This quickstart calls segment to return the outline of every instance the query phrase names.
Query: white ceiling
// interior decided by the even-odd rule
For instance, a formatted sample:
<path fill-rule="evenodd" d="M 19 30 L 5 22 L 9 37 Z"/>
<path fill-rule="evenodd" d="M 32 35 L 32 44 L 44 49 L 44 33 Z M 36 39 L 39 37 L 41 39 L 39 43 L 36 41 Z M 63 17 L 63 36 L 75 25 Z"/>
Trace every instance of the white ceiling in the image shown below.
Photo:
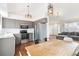
<path fill-rule="evenodd" d="M 79 3 L 57 3 L 59 4 L 55 4 L 54 7 L 57 8 L 58 11 L 59 9 L 63 17 L 67 19 L 77 17 L 79 17 Z"/>
<path fill-rule="evenodd" d="M 79 3 L 55 3 L 53 4 L 54 8 L 54 12 L 58 11 L 60 14 L 60 15 L 62 18 L 67 20 L 68 18 L 68 20 L 74 18 L 78 18 L 79 16 Z M 38 19 L 46 16 L 47 14 L 47 8 L 48 4 L 46 3 L 31 3 L 29 4 L 30 6 L 30 12 L 32 15 L 33 16 L 33 20 L 37 20 Z M 28 4 L 22 3 L 8 3 L 7 6 L 8 8 L 8 12 L 12 14 L 16 14 L 24 17 L 25 13 L 28 13 L 24 11 L 27 11 L 27 7 L 25 6 Z"/>
<path fill-rule="evenodd" d="M 30 11 L 29 9 L 31 16 L 32 14 L 32 19 L 35 20 L 39 19 L 40 18 L 45 17 L 45 15 L 47 11 L 47 4 L 45 3 L 30 3 L 29 6 L 30 4 Z M 12 3 L 7 5 L 8 7 L 8 11 L 9 13 L 19 15 L 25 17 L 25 13 L 26 15 L 28 11 L 27 9 L 27 5 L 29 4 L 22 3 Z"/>

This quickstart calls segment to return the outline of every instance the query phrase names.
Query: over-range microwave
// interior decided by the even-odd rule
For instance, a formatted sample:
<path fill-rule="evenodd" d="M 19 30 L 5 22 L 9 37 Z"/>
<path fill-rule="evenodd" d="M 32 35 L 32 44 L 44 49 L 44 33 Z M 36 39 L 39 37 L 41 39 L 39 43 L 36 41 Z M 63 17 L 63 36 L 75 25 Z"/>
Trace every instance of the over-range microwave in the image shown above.
<path fill-rule="evenodd" d="M 30 27 L 27 25 L 20 25 L 20 28 L 23 29 L 28 29 Z"/>

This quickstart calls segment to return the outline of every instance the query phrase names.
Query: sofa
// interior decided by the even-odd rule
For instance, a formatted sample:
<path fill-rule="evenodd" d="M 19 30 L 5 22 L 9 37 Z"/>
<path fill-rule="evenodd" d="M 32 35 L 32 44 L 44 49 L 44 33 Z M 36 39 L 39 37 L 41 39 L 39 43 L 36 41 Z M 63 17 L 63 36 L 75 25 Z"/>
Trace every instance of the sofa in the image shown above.
<path fill-rule="evenodd" d="M 59 33 L 56 37 L 58 39 L 63 40 L 64 36 L 65 38 L 66 36 L 71 38 L 76 41 L 79 41 L 79 32 L 63 32 Z"/>

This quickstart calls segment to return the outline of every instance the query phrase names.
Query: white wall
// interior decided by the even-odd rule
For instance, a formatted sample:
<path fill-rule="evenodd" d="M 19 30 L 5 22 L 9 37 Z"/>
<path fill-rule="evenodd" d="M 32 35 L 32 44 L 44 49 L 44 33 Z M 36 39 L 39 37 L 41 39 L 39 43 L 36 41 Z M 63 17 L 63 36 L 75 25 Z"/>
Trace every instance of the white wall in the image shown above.
<path fill-rule="evenodd" d="M 49 27 L 49 35 L 58 35 L 58 32 L 59 34 L 62 30 L 61 26 L 62 28 L 61 24 L 55 23 L 54 24 L 50 24 Z"/>
<path fill-rule="evenodd" d="M 0 13 L 3 17 L 7 17 L 8 16 L 7 5 L 6 3 L 0 3 Z"/>
<path fill-rule="evenodd" d="M 58 33 L 63 32 L 64 26 L 64 21 L 61 19 L 64 19 L 59 16 L 49 16 L 48 19 L 49 25 L 48 23 L 49 27 L 48 26 L 49 30 L 49 35 L 58 35 Z"/>
<path fill-rule="evenodd" d="M 0 33 L 2 29 L 2 17 L 7 17 L 8 15 L 7 8 L 7 4 L 5 3 L 0 3 Z"/>

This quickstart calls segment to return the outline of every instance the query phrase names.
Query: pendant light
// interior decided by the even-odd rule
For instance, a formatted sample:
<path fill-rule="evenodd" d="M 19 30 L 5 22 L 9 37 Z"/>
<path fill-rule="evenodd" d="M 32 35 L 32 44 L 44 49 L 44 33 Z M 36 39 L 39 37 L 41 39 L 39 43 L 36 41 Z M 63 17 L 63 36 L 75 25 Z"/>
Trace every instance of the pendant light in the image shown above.
<path fill-rule="evenodd" d="M 31 6 L 27 5 L 27 10 L 25 10 L 29 12 L 26 14 L 25 13 L 25 18 L 30 19 L 32 18 L 32 15 L 29 13 L 30 7 Z"/>
<path fill-rule="evenodd" d="M 48 5 L 48 14 L 49 16 L 53 16 L 53 6 L 50 2 Z"/>

